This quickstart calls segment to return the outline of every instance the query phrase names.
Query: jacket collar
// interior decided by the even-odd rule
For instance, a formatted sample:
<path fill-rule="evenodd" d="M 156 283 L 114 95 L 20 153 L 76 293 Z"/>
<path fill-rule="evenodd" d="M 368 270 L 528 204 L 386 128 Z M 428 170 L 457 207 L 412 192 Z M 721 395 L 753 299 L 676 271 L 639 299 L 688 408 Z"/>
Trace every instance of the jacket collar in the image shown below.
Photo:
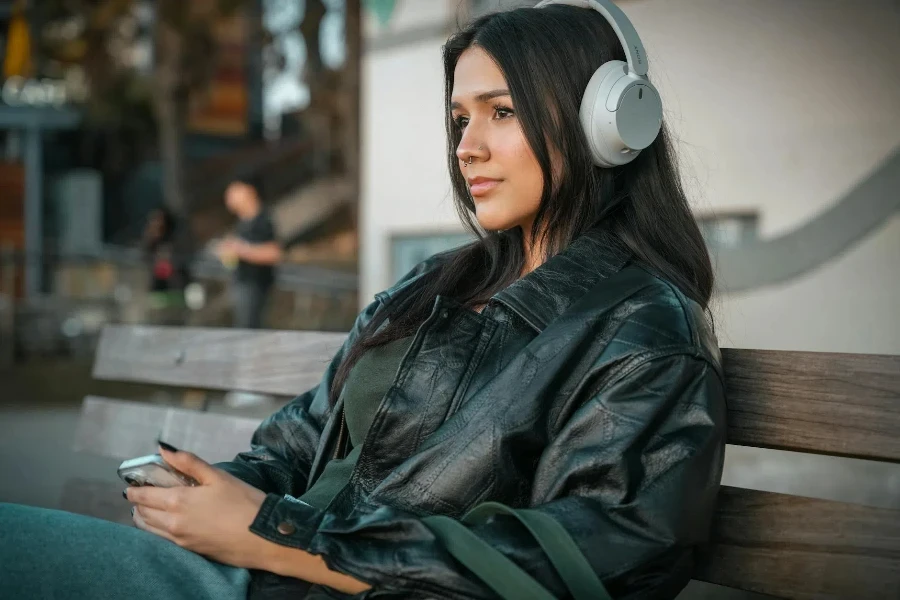
<path fill-rule="evenodd" d="M 518 315 L 539 332 L 568 309 L 572 304 L 602 280 L 618 272 L 631 258 L 630 251 L 616 238 L 599 227 L 585 233 L 575 240 L 564 250 L 527 275 L 493 296 L 492 301 L 502 303 Z M 439 265 L 448 253 L 444 253 L 432 257 L 420 265 L 403 280 L 391 288 L 376 295 L 376 299 L 385 303 L 412 285 L 416 285 L 427 272 Z"/>
<path fill-rule="evenodd" d="M 492 299 L 503 304 L 516 313 L 538 332 L 566 311 L 570 306 L 601 281 L 621 270 L 631 257 L 630 252 L 618 239 L 604 230 L 595 228 L 578 237 L 564 250 L 551 258 L 542 265 L 495 295 Z"/>

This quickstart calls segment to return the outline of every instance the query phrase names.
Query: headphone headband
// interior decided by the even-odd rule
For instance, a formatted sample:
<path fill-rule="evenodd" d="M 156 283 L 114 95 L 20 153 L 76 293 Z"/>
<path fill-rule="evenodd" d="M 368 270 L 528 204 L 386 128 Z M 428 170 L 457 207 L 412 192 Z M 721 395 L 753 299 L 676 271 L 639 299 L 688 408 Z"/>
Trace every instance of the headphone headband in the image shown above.
<path fill-rule="evenodd" d="M 610 0 L 543 0 L 533 8 L 540 8 L 554 4 L 559 4 L 595 10 L 603 15 L 613 28 L 626 54 L 629 70 L 635 74 L 642 77 L 646 76 L 648 69 L 647 56 L 643 45 L 633 25 L 623 11 Z"/>

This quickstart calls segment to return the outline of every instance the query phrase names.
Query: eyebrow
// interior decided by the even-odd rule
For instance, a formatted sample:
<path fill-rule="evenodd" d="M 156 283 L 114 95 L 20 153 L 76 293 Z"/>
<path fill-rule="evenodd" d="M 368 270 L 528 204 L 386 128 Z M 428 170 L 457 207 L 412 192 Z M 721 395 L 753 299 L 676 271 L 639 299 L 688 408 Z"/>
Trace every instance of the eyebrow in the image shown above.
<path fill-rule="evenodd" d="M 510 96 L 510 93 L 508 89 L 497 89 L 485 92 L 476 95 L 474 98 L 477 102 L 486 102 L 499 97 Z M 453 101 L 450 105 L 450 109 L 453 110 L 463 107 L 459 102 Z"/>

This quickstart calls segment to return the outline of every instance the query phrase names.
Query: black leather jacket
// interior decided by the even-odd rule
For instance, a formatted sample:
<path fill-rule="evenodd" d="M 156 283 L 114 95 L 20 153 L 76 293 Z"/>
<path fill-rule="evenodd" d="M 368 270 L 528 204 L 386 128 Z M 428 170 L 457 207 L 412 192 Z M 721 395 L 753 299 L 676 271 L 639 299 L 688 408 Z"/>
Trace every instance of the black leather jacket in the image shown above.
<path fill-rule="evenodd" d="M 533 507 L 555 518 L 570 534 L 613 596 L 619 598 L 674 598 L 691 577 L 694 549 L 707 538 L 725 455 L 725 402 L 719 349 L 701 308 L 665 281 L 630 261 L 628 253 L 605 233 L 591 232 L 574 241 L 566 250 L 493 297 L 481 315 L 441 296 L 415 337 L 374 420 L 350 483 L 324 512 L 283 498 L 303 495 L 335 452 L 342 407 L 329 408 L 328 396 L 335 369 L 362 327 L 403 288 L 414 285 L 437 260 L 428 260 L 366 308 L 316 388 L 301 395 L 263 423 L 253 437 L 252 450 L 218 466 L 269 494 L 250 529 L 266 539 L 321 555 L 330 567 L 373 585 L 361 598 L 490 598 L 496 596 L 443 549 L 419 518 L 434 513 L 457 517 L 481 502 L 494 501 L 516 508 Z M 566 597 L 567 591 L 539 546 L 516 520 L 500 516 L 473 531 L 528 572 L 557 597 Z M 314 587 L 311 596 L 341 597 L 336 592 Z"/>

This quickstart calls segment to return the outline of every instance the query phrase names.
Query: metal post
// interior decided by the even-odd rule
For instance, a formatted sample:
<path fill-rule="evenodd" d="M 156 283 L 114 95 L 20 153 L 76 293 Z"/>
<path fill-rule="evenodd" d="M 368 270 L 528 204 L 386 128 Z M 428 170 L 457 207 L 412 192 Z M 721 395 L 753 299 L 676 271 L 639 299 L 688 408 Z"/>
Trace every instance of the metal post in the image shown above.
<path fill-rule="evenodd" d="M 263 23 L 263 0 L 255 0 L 250 2 L 247 10 L 250 32 L 249 49 L 246 54 L 247 58 L 246 71 L 249 93 L 247 114 L 251 139 L 263 139 L 265 126 L 264 119 L 263 92 L 264 88 L 263 75 L 263 57 L 265 30 Z"/>
<path fill-rule="evenodd" d="M 5 294 L 11 299 L 15 297 L 16 293 L 15 287 L 16 273 L 16 265 L 15 248 L 12 244 L 7 242 L 0 246 L 0 294 Z"/>
<path fill-rule="evenodd" d="M 25 130 L 25 150 L 24 154 L 25 172 L 25 287 L 26 297 L 33 297 L 42 291 L 43 259 L 43 173 L 41 137 L 41 130 L 34 125 Z"/>
<path fill-rule="evenodd" d="M 13 247 L 9 244 L 4 244 L 0 249 L 0 371 L 11 367 L 14 359 L 14 314 L 15 306 L 14 302 L 15 294 L 14 284 L 16 267 Z"/>

